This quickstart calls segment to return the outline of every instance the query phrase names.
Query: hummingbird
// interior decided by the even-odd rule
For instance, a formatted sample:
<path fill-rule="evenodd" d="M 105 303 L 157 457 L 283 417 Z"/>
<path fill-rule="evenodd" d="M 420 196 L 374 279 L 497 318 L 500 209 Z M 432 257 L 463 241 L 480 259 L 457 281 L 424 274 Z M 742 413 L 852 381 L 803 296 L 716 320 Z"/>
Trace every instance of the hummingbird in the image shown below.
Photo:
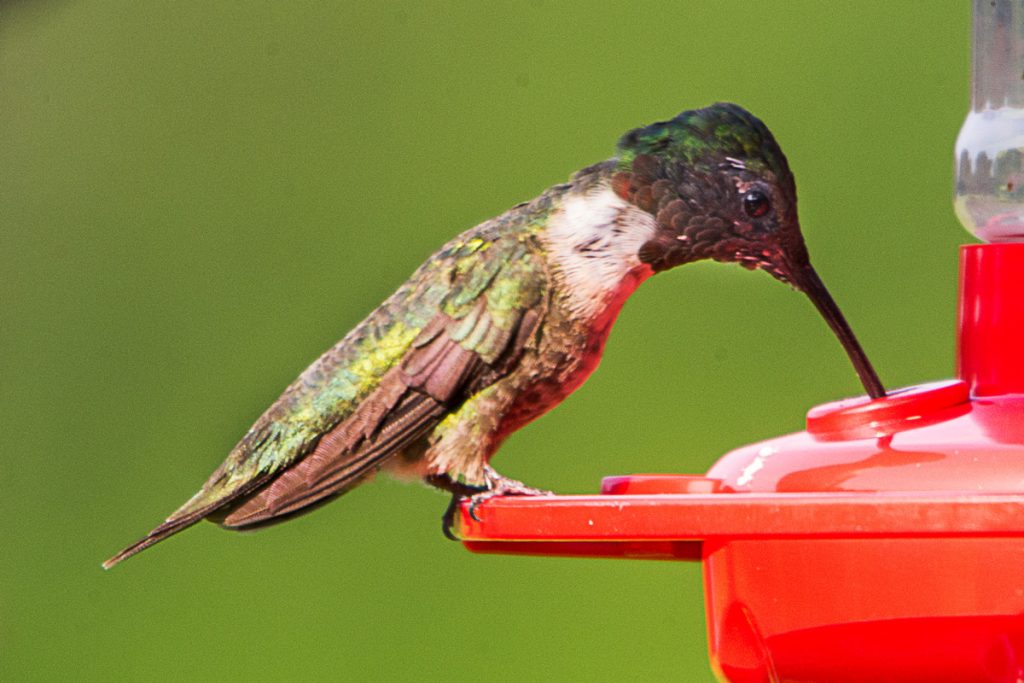
<path fill-rule="evenodd" d="M 449 538 L 457 505 L 469 497 L 471 515 L 492 496 L 548 494 L 497 473 L 489 461 L 507 436 L 553 408 L 584 383 L 599 364 L 608 335 L 626 299 L 651 275 L 705 258 L 765 272 L 807 295 L 841 342 L 870 398 L 881 398 L 886 392 L 842 313 L 811 265 L 799 224 L 795 181 L 783 152 L 764 122 L 736 104 L 719 103 L 626 132 L 611 158 L 578 171 L 568 180 L 455 237 L 435 253 L 392 295 L 341 340 L 309 366 L 257 420 L 199 491 L 150 533 L 103 563 L 106 569 L 205 518 L 229 529 L 253 529 L 286 520 L 333 500 L 381 471 L 417 478 L 452 495 L 441 526 Z"/>

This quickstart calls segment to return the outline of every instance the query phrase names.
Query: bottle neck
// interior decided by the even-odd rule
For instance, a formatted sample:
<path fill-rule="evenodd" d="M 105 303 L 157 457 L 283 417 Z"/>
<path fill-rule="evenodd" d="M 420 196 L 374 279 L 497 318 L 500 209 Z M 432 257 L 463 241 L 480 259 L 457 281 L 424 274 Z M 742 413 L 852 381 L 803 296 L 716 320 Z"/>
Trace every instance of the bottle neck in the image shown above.
<path fill-rule="evenodd" d="M 1024 108 L 1024 81 L 1020 79 L 1021 66 L 1024 59 L 1024 0 L 974 0 L 973 14 L 972 67 L 972 109 L 976 112 L 1003 107 Z"/>
<path fill-rule="evenodd" d="M 961 248 L 957 346 L 957 376 L 967 382 L 972 395 L 977 397 L 1024 393 L 1024 243 L 968 244 Z"/>

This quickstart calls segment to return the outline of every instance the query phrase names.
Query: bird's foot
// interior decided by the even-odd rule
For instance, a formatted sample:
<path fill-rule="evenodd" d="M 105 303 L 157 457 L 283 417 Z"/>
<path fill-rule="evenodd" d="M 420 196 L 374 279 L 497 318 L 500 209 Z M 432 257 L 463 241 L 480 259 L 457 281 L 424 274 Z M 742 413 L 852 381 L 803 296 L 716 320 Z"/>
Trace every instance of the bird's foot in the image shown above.
<path fill-rule="evenodd" d="M 508 496 L 548 496 L 555 495 L 550 491 L 531 487 L 520 481 L 502 476 L 487 464 L 484 471 L 486 489 L 471 496 L 468 513 L 476 521 L 482 521 L 477 514 L 477 508 L 485 502 L 495 497 Z"/>
<path fill-rule="evenodd" d="M 432 486 L 450 492 L 452 496 L 442 518 L 442 531 L 446 538 L 453 541 L 460 541 L 453 531 L 456 515 L 463 500 L 470 499 L 469 514 L 475 521 L 481 521 L 476 512 L 478 506 L 493 498 L 503 496 L 551 496 L 553 492 L 528 486 L 522 482 L 505 477 L 487 465 L 484 470 L 484 486 L 469 485 L 454 479 L 448 474 L 432 474 L 425 477 L 425 482 Z"/>
<path fill-rule="evenodd" d="M 462 500 L 487 492 L 488 488 L 481 486 L 472 486 L 458 481 L 452 478 L 447 474 L 430 474 L 425 479 L 426 483 L 443 490 L 450 492 L 452 496 L 446 509 L 442 516 L 442 532 L 447 539 L 454 541 L 460 540 L 453 532 L 455 517 Z"/>

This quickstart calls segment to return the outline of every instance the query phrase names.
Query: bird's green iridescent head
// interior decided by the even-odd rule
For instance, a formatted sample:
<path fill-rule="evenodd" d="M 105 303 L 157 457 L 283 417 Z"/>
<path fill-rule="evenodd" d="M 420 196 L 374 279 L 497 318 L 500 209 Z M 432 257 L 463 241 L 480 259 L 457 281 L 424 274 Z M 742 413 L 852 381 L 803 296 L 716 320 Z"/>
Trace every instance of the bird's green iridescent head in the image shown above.
<path fill-rule="evenodd" d="M 744 160 L 751 171 L 770 170 L 779 176 L 789 176 L 788 163 L 773 136 L 764 123 L 743 108 L 731 103 L 720 103 L 701 109 L 684 111 L 669 121 L 657 122 L 628 132 L 620 140 L 618 145 L 620 168 L 628 168 L 637 155 L 649 155 L 682 161 L 693 166 L 714 167 L 723 160 L 730 158 Z"/>
<path fill-rule="evenodd" d="M 792 272 L 808 261 L 797 217 L 795 183 L 786 159 L 770 131 L 760 120 L 736 104 L 720 103 L 701 109 L 685 111 L 672 119 L 626 132 L 618 144 L 617 171 L 612 185 L 618 194 L 656 217 L 660 230 L 640 254 L 656 271 L 705 257 L 765 270 L 777 278 L 799 286 Z"/>
<path fill-rule="evenodd" d="M 757 118 L 736 104 L 720 103 L 701 109 L 685 111 L 669 121 L 655 123 L 626 133 L 619 142 L 612 188 L 619 196 L 655 217 L 656 230 L 638 251 L 639 260 L 657 271 L 700 259 L 739 263 L 748 269 L 762 269 L 808 295 L 844 345 L 869 394 L 876 399 L 885 391 L 834 301 L 811 266 L 799 225 L 795 182 L 784 155 L 768 128 Z"/>

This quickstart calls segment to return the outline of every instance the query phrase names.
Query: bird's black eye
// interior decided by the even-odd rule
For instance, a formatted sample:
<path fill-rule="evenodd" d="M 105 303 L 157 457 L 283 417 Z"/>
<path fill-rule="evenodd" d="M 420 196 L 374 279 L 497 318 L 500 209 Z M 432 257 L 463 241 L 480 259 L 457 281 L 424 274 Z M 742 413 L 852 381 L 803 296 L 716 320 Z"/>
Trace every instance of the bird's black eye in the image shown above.
<path fill-rule="evenodd" d="M 745 213 L 752 218 L 757 218 L 763 216 L 768 213 L 771 208 L 771 202 L 769 198 L 763 191 L 754 189 L 748 192 L 744 195 L 742 200 Z"/>

